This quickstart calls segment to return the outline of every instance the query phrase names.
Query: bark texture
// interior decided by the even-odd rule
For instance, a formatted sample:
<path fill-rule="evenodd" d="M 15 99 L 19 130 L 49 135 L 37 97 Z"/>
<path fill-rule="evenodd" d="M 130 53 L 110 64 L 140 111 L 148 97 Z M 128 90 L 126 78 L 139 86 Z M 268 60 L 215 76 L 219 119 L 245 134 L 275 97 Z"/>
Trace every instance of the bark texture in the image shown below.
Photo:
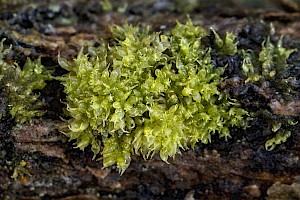
<path fill-rule="evenodd" d="M 1 119 L 0 126 L 0 199 L 57 199 L 66 200 L 89 199 L 238 199 L 300 199 L 300 125 L 292 126 L 292 135 L 286 143 L 279 145 L 272 151 L 266 151 L 264 147 L 265 141 L 270 138 L 268 120 L 273 116 L 292 117 L 299 120 L 299 92 L 294 95 L 292 99 L 284 103 L 276 101 L 267 89 L 249 84 L 242 84 L 234 79 L 227 79 L 222 88 L 230 90 L 246 107 L 253 111 L 261 111 L 264 115 L 256 117 L 250 122 L 250 129 L 231 129 L 232 137 L 227 141 L 215 137 L 209 145 L 199 144 L 193 149 L 183 152 L 168 164 L 155 157 L 151 160 L 146 161 L 135 155 L 131 165 L 121 177 L 114 167 L 102 169 L 101 162 L 92 160 L 93 154 L 88 148 L 83 152 L 74 147 L 61 132 L 66 128 L 66 124 L 60 118 L 65 110 L 63 88 L 57 81 L 50 81 L 41 96 L 45 101 L 44 109 L 48 111 L 42 119 L 37 119 L 34 124 L 17 127 L 13 120 L 8 117 Z M 178 1 L 122 1 L 113 4 L 113 10 L 105 11 L 99 1 L 71 1 L 28 1 L 26 6 L 17 1 L 11 2 L 1 1 L 0 24 L 0 39 L 7 38 L 5 45 L 13 45 L 12 59 L 22 66 L 26 57 L 36 58 L 42 55 L 42 63 L 47 67 L 56 67 L 55 76 L 66 72 L 58 67 L 57 58 L 58 54 L 69 59 L 74 58 L 82 46 L 89 45 L 97 46 L 104 39 L 110 39 L 109 25 L 127 22 L 144 26 L 150 25 L 154 31 L 164 31 L 175 26 L 176 20 L 185 21 L 187 12 L 195 23 L 207 28 L 214 27 L 222 36 L 226 31 L 235 33 L 238 37 L 240 47 L 250 47 L 258 49 L 265 38 L 272 33 L 275 38 L 283 34 L 285 35 L 284 45 L 299 50 L 289 59 L 294 68 L 287 72 L 298 78 L 299 85 L 300 71 L 300 18 L 298 1 L 273 1 L 270 7 L 265 3 L 259 8 L 245 9 L 250 6 L 244 1 L 225 1 L 221 3 L 210 1 L 180 9 Z M 214 58 L 214 62 L 228 66 L 228 78 L 241 63 L 241 58 L 233 56 L 221 58 Z M 0 93 L 0 110 L 5 110 L 6 98 Z"/>

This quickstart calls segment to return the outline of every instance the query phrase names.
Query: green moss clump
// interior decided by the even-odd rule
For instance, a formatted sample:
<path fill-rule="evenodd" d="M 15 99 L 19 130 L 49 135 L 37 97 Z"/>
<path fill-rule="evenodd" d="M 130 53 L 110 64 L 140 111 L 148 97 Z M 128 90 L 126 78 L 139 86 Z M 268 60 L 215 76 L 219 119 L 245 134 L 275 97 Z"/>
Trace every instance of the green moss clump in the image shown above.
<path fill-rule="evenodd" d="M 0 44 L 0 88 L 4 95 L 7 99 L 7 105 L 10 115 L 15 118 L 15 121 L 20 124 L 21 124 L 27 121 L 31 122 L 32 118 L 39 116 L 43 116 L 44 112 L 38 109 L 43 105 L 43 102 L 39 100 L 38 101 L 39 95 L 34 93 L 35 90 L 42 90 L 46 85 L 45 81 L 51 79 L 51 71 L 45 70 L 43 66 L 40 59 L 33 61 L 28 58 L 22 69 L 16 64 L 10 64 L 4 61 L 4 58 L 10 53 L 11 49 L 4 49 L 3 45 L 4 39 Z"/>
<path fill-rule="evenodd" d="M 221 51 L 227 55 L 233 55 L 237 53 L 237 46 L 238 42 L 234 41 L 236 40 L 236 36 L 234 34 L 230 33 L 226 33 L 225 39 L 223 41 L 220 37 L 216 32 L 214 29 L 211 29 L 214 34 L 215 37 L 214 42 L 215 44 L 220 50 Z"/>
<path fill-rule="evenodd" d="M 247 112 L 239 107 L 237 103 L 229 99 L 228 94 L 221 93 L 218 89 L 224 69 L 221 65 L 218 69 L 213 66 L 209 47 L 203 45 L 200 40 L 208 34 L 202 27 L 194 26 L 189 19 L 186 24 L 177 23 L 177 25 L 170 34 L 150 33 L 148 29 L 141 29 L 128 25 L 123 27 L 115 26 L 112 31 L 115 40 L 107 45 L 102 44 L 99 48 L 90 48 L 88 54 L 79 53 L 78 57 L 72 62 L 68 62 L 60 57 L 59 64 L 70 72 L 62 78 L 67 96 L 67 109 L 70 114 L 69 126 L 70 132 L 66 133 L 72 140 L 76 140 L 77 148 L 83 149 L 90 145 L 95 155 L 102 153 L 104 168 L 116 163 L 121 173 L 129 166 L 132 154 L 140 154 L 146 159 L 151 158 L 154 154 L 158 153 L 163 161 L 168 162 L 168 157 L 173 157 L 182 150 L 194 147 L 197 142 L 207 143 L 211 141 L 211 135 L 216 134 L 226 139 L 230 136 L 229 127 L 238 126 L 246 127 L 247 121 L 246 116 Z"/>
<path fill-rule="evenodd" d="M 275 101 L 284 102 L 290 98 L 291 94 L 295 93 L 289 84 L 294 80 L 292 77 L 286 77 L 285 73 L 289 66 L 287 60 L 292 53 L 296 51 L 296 49 L 287 49 L 282 46 L 282 36 L 277 43 L 277 45 L 275 45 L 271 42 L 269 37 L 268 39 L 262 43 L 261 51 L 257 57 L 251 50 L 242 50 L 243 59 L 242 70 L 245 76 L 245 82 L 252 82 L 253 84 L 264 85 L 269 85 L 275 93 L 281 94 L 281 98 Z M 281 116 L 273 117 L 269 114 L 267 118 L 270 122 L 272 129 L 273 137 L 267 141 L 266 140 L 265 146 L 266 150 L 273 150 L 277 145 L 285 142 L 291 135 L 291 131 L 281 127 L 288 127 L 294 125 L 298 123 L 293 122 L 292 117 Z"/>
<path fill-rule="evenodd" d="M 282 36 L 276 46 L 271 42 L 269 37 L 265 42 L 262 43 L 262 49 L 257 59 L 251 50 L 242 51 L 243 55 L 243 62 L 242 69 L 247 77 L 246 82 L 254 81 L 261 81 L 259 82 L 275 80 L 275 77 L 277 81 L 279 80 L 284 86 L 288 80 L 283 78 L 283 73 L 288 67 L 287 60 L 292 53 L 296 51 L 296 49 L 291 49 L 289 50 L 283 47 L 282 46 Z"/>

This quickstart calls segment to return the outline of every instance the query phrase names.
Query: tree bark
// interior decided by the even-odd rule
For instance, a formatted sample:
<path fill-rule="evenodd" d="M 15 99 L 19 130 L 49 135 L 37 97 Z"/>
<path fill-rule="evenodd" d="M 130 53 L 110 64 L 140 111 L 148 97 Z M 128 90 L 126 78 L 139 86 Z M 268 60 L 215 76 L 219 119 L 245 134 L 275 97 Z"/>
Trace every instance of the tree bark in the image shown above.
<path fill-rule="evenodd" d="M 44 109 L 48 111 L 43 119 L 38 119 L 31 125 L 16 126 L 12 119 L 2 119 L 0 126 L 0 199 L 59 199 L 66 200 L 89 199 L 243 199 L 300 199 L 300 125 L 294 125 L 291 136 L 286 143 L 279 145 L 272 151 L 266 151 L 264 145 L 269 136 L 262 133 L 269 128 L 263 118 L 257 117 L 250 122 L 250 128 L 231 130 L 233 136 L 226 141 L 222 138 L 214 137 L 211 144 L 197 144 L 195 148 L 183 151 L 173 159 L 169 159 L 170 165 L 162 161 L 158 156 L 146 161 L 138 156 L 133 156 L 131 164 L 121 177 L 115 167 L 102 168 L 101 161 L 92 160 L 93 154 L 88 147 L 84 152 L 74 148 L 74 146 L 62 132 L 66 129 L 66 123 L 59 117 L 63 115 L 64 104 L 60 101 L 64 98 L 62 86 L 54 81 L 48 85 L 42 96 L 47 101 Z M 52 7 L 46 3 L 36 3 L 36 6 L 15 8 L 12 12 L 5 10 L 0 13 L 0 38 L 7 38 L 6 44 L 13 44 L 13 58 L 21 65 L 27 56 L 34 58 L 42 56 L 42 62 L 47 66 L 58 66 L 57 54 L 72 60 L 83 45 L 96 45 L 103 39 L 110 38 L 109 24 L 123 24 L 126 20 L 132 23 L 139 23 L 143 26 L 151 25 L 154 30 L 161 31 L 173 27 L 177 20 L 183 21 L 187 14 L 169 8 L 175 3 L 171 1 L 150 1 L 129 1 L 125 13 L 114 11 L 104 12 L 96 1 L 70 1 L 66 3 L 52 2 Z M 262 19 L 267 24 L 272 22 L 277 36 L 285 33 L 287 46 L 300 49 L 300 15 L 296 12 L 287 12 L 283 10 L 243 10 L 220 4 L 211 5 L 207 3 L 194 8 L 189 14 L 193 20 L 207 28 L 216 27 L 222 33 L 229 31 L 240 35 L 245 34 L 245 42 L 241 41 L 241 45 L 260 45 L 272 27 L 259 24 Z M 283 104 L 268 104 L 273 115 L 292 116 L 299 119 L 299 94 L 295 94 L 295 100 Z M 258 102 L 264 101 L 269 97 L 256 90 L 253 94 L 259 96 Z M 299 52 L 292 59 L 299 75 Z M 57 75 L 66 73 L 61 69 L 56 71 Z"/>

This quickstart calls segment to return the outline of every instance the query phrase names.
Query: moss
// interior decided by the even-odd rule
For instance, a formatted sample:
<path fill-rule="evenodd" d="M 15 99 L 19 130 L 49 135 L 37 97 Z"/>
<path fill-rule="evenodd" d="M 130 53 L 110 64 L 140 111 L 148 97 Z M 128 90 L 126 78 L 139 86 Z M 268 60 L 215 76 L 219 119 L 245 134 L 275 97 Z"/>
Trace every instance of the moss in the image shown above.
<path fill-rule="evenodd" d="M 199 142 L 206 143 L 211 142 L 211 136 L 215 134 L 226 139 L 230 136 L 230 128 L 234 126 L 239 127 L 247 127 L 248 112 L 241 108 L 237 100 L 232 99 L 226 90 L 220 92 L 219 87 L 224 80 L 222 76 L 226 66 L 214 66 L 211 57 L 211 48 L 208 43 L 203 42 L 203 38 L 208 37 L 208 32 L 201 27 L 193 25 L 190 19 L 185 24 L 177 23 L 176 27 L 166 34 L 160 33 L 152 33 L 149 28 L 143 29 L 126 24 L 122 27 L 118 26 L 112 27 L 113 39 L 97 48 L 89 47 L 88 54 L 84 54 L 83 49 L 72 63 L 59 57 L 59 64 L 70 72 L 64 76 L 59 78 L 65 87 L 67 109 L 70 116 L 68 122 L 70 131 L 66 135 L 72 140 L 76 140 L 76 147 L 83 150 L 90 145 L 95 157 L 99 154 L 103 154 L 103 166 L 107 167 L 116 164 L 122 174 L 130 164 L 132 155 L 137 154 L 149 159 L 155 154 L 159 154 L 162 160 L 168 163 L 170 157 L 174 158 L 181 150 L 192 148 Z M 3 94 L 7 97 L 7 101 L 2 102 L 8 106 L 1 105 L 1 115 L 5 114 L 3 107 L 7 108 L 11 116 L 19 123 L 23 123 L 43 114 L 39 108 L 43 105 L 35 91 L 45 88 L 45 81 L 51 79 L 50 71 L 44 69 L 39 58 L 36 62 L 28 59 L 22 69 L 16 64 L 10 64 L 4 61 L 6 56 L 10 53 L 10 49 L 3 49 L 3 40 L 0 47 L 0 78 Z M 278 84 L 288 83 L 291 78 L 282 76 L 289 66 L 286 61 L 295 50 L 288 50 L 282 47 L 282 37 L 275 46 L 268 38 L 262 45 L 261 52 L 256 56 L 251 49 L 238 49 L 235 35 L 228 32 L 223 40 L 213 29 L 214 39 L 214 54 L 221 56 L 242 55 L 243 59 L 241 67 L 245 83 L 264 85 L 274 83 L 275 89 Z M 286 128 L 292 126 L 293 122 L 287 117 L 275 117 L 271 116 L 269 120 L 273 135 L 265 144 L 266 150 L 273 150 L 277 144 L 285 142 L 292 132 Z M 287 87 L 287 94 L 293 89 Z"/>
<path fill-rule="evenodd" d="M 281 98 L 279 99 L 273 99 L 270 104 L 271 109 L 274 102 L 284 102 L 289 99 L 296 91 L 293 90 L 291 86 L 291 82 L 295 80 L 291 77 L 286 77 L 285 73 L 289 68 L 287 61 L 291 54 L 297 50 L 295 49 L 287 49 L 282 46 L 282 36 L 275 46 L 270 40 L 270 38 L 268 38 L 263 42 L 261 47 L 261 51 L 257 57 L 251 50 L 242 50 L 243 60 L 242 69 L 245 76 L 245 82 L 260 85 L 264 85 L 264 87 L 268 86 L 275 92 L 272 92 Z M 291 132 L 288 127 L 295 125 L 296 123 L 293 122 L 292 116 L 288 117 L 282 116 L 283 115 L 274 117 L 269 114 L 267 118 L 271 127 L 272 134 L 272 138 L 268 140 L 265 144 L 265 148 L 268 150 L 273 150 L 277 145 L 285 142 L 291 136 Z"/>
<path fill-rule="evenodd" d="M 31 176 L 30 172 L 24 167 L 29 164 L 25 161 L 24 160 L 20 161 L 18 165 L 15 166 L 13 173 L 11 177 L 12 178 L 16 181 L 19 179 L 21 180 L 26 176 Z"/>
<path fill-rule="evenodd" d="M 231 126 L 246 127 L 247 123 L 247 112 L 238 105 L 234 100 L 230 100 L 228 94 L 219 92 L 218 87 L 223 78 L 221 76 L 224 71 L 225 67 L 214 68 L 211 58 L 210 48 L 202 43 L 202 38 L 209 34 L 202 27 L 194 26 L 190 19 L 186 24 L 178 23 L 169 35 L 158 33 L 150 33 L 148 29 L 142 29 L 128 25 L 122 27 L 116 26 L 112 28 L 114 40 L 108 44 L 103 44 L 98 48 L 89 48 L 89 54 L 85 54 L 81 51 L 74 62 L 68 62 L 60 57 L 59 64 L 70 72 L 62 78 L 67 96 L 67 109 L 70 114 L 69 126 L 70 132 L 65 134 L 72 140 L 76 140 L 77 148 L 84 149 L 90 145 L 95 155 L 103 153 L 103 166 L 107 167 L 116 164 L 122 174 L 129 165 L 133 154 L 141 155 L 146 159 L 151 158 L 154 154 L 158 153 L 163 161 L 168 162 L 168 157 L 173 157 L 182 150 L 194 147 L 197 142 L 207 143 L 211 141 L 211 135 L 216 134 L 226 139 L 230 136 L 229 130 Z M 231 49 L 235 49 L 233 42 L 225 42 L 226 46 L 233 44 Z"/>
<path fill-rule="evenodd" d="M 112 0 L 101 0 L 99 1 L 102 6 L 103 10 L 106 11 L 111 11 L 113 8 L 111 1 Z"/>
<path fill-rule="evenodd" d="M 39 95 L 34 93 L 37 90 L 42 90 L 46 85 L 45 81 L 51 79 L 51 71 L 45 70 L 43 66 L 40 59 L 33 61 L 28 58 L 22 69 L 16 64 L 11 64 L 5 61 L 5 57 L 11 52 L 11 48 L 5 50 L 3 46 L 4 39 L 0 44 L 0 77 L 1 89 L 7 99 L 6 106 L 8 110 L 10 115 L 15 118 L 15 121 L 20 124 L 30 121 L 35 117 L 42 116 L 44 112 L 38 109 L 43 105 L 43 102 L 38 99 Z"/>
<path fill-rule="evenodd" d="M 282 46 L 282 36 L 276 46 L 271 42 L 269 38 L 262 43 L 262 49 L 258 57 L 255 57 L 251 50 L 243 51 L 243 63 L 242 67 L 243 71 L 247 77 L 246 82 L 254 81 L 261 81 L 259 82 L 275 80 L 275 78 L 285 85 L 288 80 L 282 78 L 283 72 L 290 66 L 287 64 L 287 60 L 292 53 L 296 51 L 296 49 L 289 50 L 283 47 Z"/>
<path fill-rule="evenodd" d="M 236 36 L 234 34 L 230 33 L 226 33 L 225 39 L 223 41 L 220 37 L 216 32 L 214 29 L 211 29 L 214 34 L 215 37 L 214 42 L 215 44 L 219 49 L 221 51 L 227 55 L 233 55 L 237 53 L 237 46 L 238 42 L 234 41 L 236 40 Z"/>

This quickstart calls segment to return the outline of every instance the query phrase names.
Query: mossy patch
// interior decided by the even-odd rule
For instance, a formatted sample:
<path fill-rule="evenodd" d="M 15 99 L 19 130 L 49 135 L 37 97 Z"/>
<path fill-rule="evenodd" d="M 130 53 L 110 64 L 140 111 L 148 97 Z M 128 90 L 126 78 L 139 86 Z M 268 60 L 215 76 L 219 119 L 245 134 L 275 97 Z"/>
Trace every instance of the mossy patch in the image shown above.
<path fill-rule="evenodd" d="M 129 166 L 132 154 L 140 154 L 146 159 L 151 158 L 154 154 L 159 153 L 162 160 L 167 161 L 169 157 L 173 157 L 182 150 L 192 147 L 198 142 L 207 143 L 211 141 L 211 134 L 217 134 L 225 139 L 230 137 L 229 129 L 233 126 L 247 127 L 247 111 L 241 108 L 235 100 L 229 98 L 228 94 L 219 92 L 218 86 L 223 79 L 221 76 L 226 66 L 215 67 L 212 62 L 210 51 L 210 47 L 204 45 L 200 42 L 208 33 L 204 28 L 194 25 L 190 19 L 186 24 L 177 23 L 176 27 L 168 34 L 152 33 L 147 29 L 142 29 L 128 25 L 123 27 L 115 26 L 112 30 L 114 40 L 108 44 L 103 44 L 98 48 L 89 48 L 89 54 L 80 53 L 73 63 L 62 59 L 59 60 L 61 66 L 70 72 L 62 78 L 67 96 L 67 108 L 72 118 L 68 121 L 70 132 L 65 134 L 72 140 L 76 140 L 77 148 L 83 149 L 90 145 L 95 155 L 102 153 L 104 168 L 116 163 L 121 173 Z M 234 54 L 236 47 L 233 37 L 227 36 L 222 47 L 222 53 L 228 49 L 230 54 Z"/>
<path fill-rule="evenodd" d="M 39 117 L 43 115 L 44 112 L 38 109 L 43 105 L 43 102 L 37 98 L 40 96 L 34 92 L 37 90 L 42 90 L 46 85 L 45 81 L 51 79 L 51 71 L 45 70 L 43 65 L 41 63 L 40 59 L 33 61 L 28 58 L 22 69 L 15 63 L 10 64 L 4 60 L 6 56 L 10 53 L 11 49 L 4 49 L 3 45 L 4 39 L 0 44 L 0 81 L 1 85 L 0 88 L 4 94 L 7 99 L 6 105 L 4 110 L 8 110 L 9 114 L 14 118 L 17 123 L 21 124 L 31 120 L 35 117 Z M 0 117 L 4 116 L 7 113 L 4 112 L 0 113 Z"/>

